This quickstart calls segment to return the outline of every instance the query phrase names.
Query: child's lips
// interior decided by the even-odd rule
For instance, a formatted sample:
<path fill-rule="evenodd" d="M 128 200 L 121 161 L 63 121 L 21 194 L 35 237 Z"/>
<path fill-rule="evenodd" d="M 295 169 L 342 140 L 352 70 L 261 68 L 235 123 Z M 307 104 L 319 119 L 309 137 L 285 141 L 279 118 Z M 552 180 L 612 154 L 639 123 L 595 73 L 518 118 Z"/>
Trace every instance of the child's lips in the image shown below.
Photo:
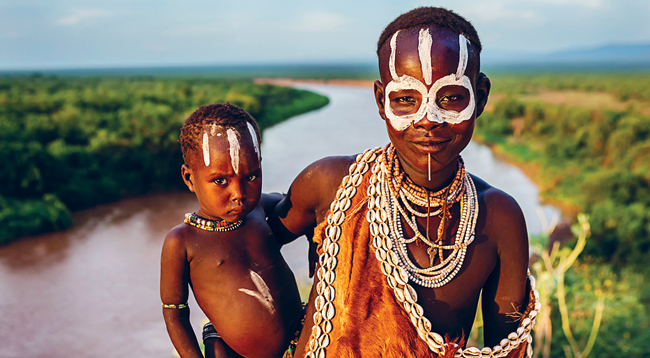
<path fill-rule="evenodd" d="M 232 215 L 239 215 L 243 213 L 244 212 L 244 208 L 242 207 L 238 207 L 234 209 L 231 209 L 231 210 L 227 212 Z"/>

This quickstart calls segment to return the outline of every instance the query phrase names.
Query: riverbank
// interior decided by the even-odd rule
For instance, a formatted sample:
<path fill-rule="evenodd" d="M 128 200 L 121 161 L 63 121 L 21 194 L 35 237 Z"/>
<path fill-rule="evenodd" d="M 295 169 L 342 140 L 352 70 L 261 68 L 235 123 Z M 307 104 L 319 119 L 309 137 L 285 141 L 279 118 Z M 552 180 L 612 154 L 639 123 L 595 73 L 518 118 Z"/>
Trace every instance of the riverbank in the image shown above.
<path fill-rule="evenodd" d="M 254 84 L 248 81 L 100 77 L 96 78 L 74 77 L 14 76 L 0 78 L 0 158 L 4 169 L 0 174 L 0 244 L 25 236 L 64 229 L 72 225 L 71 212 L 122 199 L 148 193 L 184 189 L 178 170 L 183 162 L 178 137 L 184 119 L 201 105 L 228 101 L 241 107 L 255 117 L 262 131 L 293 116 L 321 108 L 329 102 L 327 97 L 294 88 Z"/>
<path fill-rule="evenodd" d="M 309 84 L 331 85 L 342 86 L 365 87 L 374 88 L 374 80 L 341 79 L 303 79 L 281 78 L 256 78 L 252 81 L 257 84 L 268 84 L 280 86 L 285 86 L 289 87 L 298 85 Z"/>
<path fill-rule="evenodd" d="M 197 204 L 192 193 L 186 191 L 148 195 L 119 201 L 74 213 L 78 225 L 66 230 L 22 239 L 0 247 L 0 316 L 4 318 L 0 330 L 0 358 L 38 357 L 101 358 L 135 357 L 148 358 L 174 357 L 173 348 L 167 334 L 161 312 L 159 292 L 160 251 L 164 236 L 173 227 L 181 222 L 185 213 L 196 210 Z M 328 155 L 347 155 L 359 153 L 368 148 L 384 146 L 388 141 L 385 126 L 377 114 L 372 89 L 365 87 L 301 84 L 300 88 L 330 97 L 330 105 L 298 116 L 265 130 L 263 146 L 263 192 L 286 192 L 294 178 L 309 164 Z M 536 214 L 539 203 L 537 188 L 519 169 L 498 161 L 488 148 L 471 142 L 464 155 L 468 169 L 494 185 L 511 193 L 522 206 L 531 231 L 538 233 L 543 229 Z M 309 288 L 307 253 L 308 245 L 303 237 L 282 248 L 282 253 L 302 288 Z M 199 337 L 204 317 L 194 298 L 189 298 L 192 325 Z"/>

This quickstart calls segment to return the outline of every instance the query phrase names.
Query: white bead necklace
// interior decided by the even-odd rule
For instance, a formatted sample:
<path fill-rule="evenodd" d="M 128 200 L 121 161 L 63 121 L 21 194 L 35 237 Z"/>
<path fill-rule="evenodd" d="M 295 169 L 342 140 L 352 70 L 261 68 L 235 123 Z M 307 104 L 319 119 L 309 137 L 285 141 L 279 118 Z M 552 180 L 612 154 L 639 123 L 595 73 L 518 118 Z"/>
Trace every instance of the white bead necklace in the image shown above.
<path fill-rule="evenodd" d="M 393 244 L 391 249 L 399 258 L 398 265 L 406 271 L 410 280 L 421 286 L 429 288 L 435 288 L 443 286 L 454 278 L 462 266 L 466 253 L 467 247 L 474 241 L 474 232 L 478 215 L 478 200 L 475 187 L 469 174 L 465 173 L 463 180 L 464 191 L 462 201 L 461 217 L 454 244 L 450 245 L 438 244 L 429 240 L 419 232 L 415 220 L 404 219 L 416 235 L 412 238 L 406 238 L 403 232 L 400 214 L 405 216 L 405 210 L 400 206 L 401 202 L 397 198 L 400 194 L 393 191 L 387 181 L 392 177 L 388 172 L 387 166 L 382 162 L 381 169 L 382 173 L 380 183 L 380 190 L 375 193 L 376 196 L 382 196 L 388 198 L 386 207 L 382 208 L 387 212 L 387 223 L 390 230 L 390 238 Z M 427 268 L 420 268 L 409 258 L 406 244 L 414 242 L 418 237 L 431 247 L 451 250 L 451 253 L 438 264 Z M 426 204 L 426 200 L 419 197 L 419 204 Z M 380 161 L 385 160 L 385 156 L 381 156 Z"/>

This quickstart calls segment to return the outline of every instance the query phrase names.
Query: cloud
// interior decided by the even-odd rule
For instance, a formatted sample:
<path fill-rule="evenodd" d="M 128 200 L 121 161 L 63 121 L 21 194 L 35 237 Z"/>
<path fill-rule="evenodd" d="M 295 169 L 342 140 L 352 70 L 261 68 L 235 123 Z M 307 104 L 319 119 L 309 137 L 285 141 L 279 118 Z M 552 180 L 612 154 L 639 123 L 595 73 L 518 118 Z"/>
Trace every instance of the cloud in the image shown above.
<path fill-rule="evenodd" d="M 86 23 L 99 18 L 109 17 L 113 16 L 113 12 L 108 10 L 102 9 L 75 9 L 69 16 L 62 17 L 57 20 L 57 24 L 64 26 L 71 26 L 78 25 L 85 22 Z"/>

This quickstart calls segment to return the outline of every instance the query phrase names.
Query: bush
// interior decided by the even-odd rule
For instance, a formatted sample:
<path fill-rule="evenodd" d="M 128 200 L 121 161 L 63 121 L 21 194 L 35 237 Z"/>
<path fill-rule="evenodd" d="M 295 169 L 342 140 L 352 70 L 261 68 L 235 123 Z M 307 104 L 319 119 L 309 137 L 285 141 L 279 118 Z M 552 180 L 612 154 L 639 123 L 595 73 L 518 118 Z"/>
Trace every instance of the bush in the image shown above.
<path fill-rule="evenodd" d="M 71 222 L 68 210 L 77 210 L 139 194 L 184 188 L 178 171 L 183 162 L 178 137 L 184 119 L 202 104 L 230 101 L 240 106 L 256 118 L 261 130 L 288 118 L 327 105 L 328 98 L 308 91 L 242 82 L 210 80 L 111 78 L 0 77 L 0 160 L 4 164 L 0 176 L 0 194 L 4 199 L 3 214 L 0 218 L 0 240 L 5 241 L 18 237 L 67 227 Z"/>

